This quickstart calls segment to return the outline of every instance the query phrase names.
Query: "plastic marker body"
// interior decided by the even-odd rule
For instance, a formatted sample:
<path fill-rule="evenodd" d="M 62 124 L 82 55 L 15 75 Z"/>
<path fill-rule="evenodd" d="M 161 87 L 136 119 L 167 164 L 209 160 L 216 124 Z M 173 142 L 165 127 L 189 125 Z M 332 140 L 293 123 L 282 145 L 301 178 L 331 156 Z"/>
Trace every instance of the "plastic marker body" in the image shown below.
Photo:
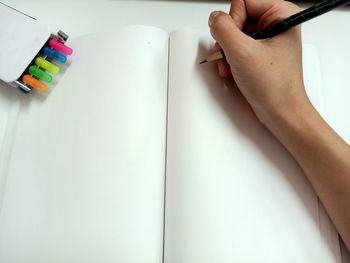
<path fill-rule="evenodd" d="M 35 61 L 35 64 L 40 67 L 46 70 L 51 73 L 56 74 L 59 72 L 59 67 L 55 65 L 41 57 L 37 57 Z"/>
<path fill-rule="evenodd" d="M 52 76 L 47 73 L 39 68 L 40 67 L 34 66 L 30 66 L 29 69 L 29 73 L 46 82 L 49 83 L 52 81 Z"/>
<path fill-rule="evenodd" d="M 46 89 L 46 85 L 33 77 L 27 74 L 22 77 L 22 79 L 23 83 L 28 85 L 33 88 L 37 89 L 41 91 L 45 91 Z"/>
<path fill-rule="evenodd" d="M 62 63 L 65 63 L 67 61 L 67 57 L 59 52 L 48 47 L 44 47 L 43 51 L 44 55 L 45 55 L 50 59 L 58 61 Z"/>
<path fill-rule="evenodd" d="M 49 46 L 53 49 L 57 51 L 67 55 L 71 55 L 73 51 L 72 50 L 71 48 L 58 41 L 51 39 L 49 42 Z"/>

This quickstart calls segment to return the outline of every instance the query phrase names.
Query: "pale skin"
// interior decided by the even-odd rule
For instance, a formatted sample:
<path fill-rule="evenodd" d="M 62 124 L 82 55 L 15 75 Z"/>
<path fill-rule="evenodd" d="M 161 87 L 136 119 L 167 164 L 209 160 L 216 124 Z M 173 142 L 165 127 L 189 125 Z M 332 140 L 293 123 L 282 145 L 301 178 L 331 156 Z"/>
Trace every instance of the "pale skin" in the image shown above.
<path fill-rule="evenodd" d="M 301 47 L 301 36 L 300 27 L 293 28 L 286 32 L 270 39 L 262 40 L 254 40 L 241 31 L 255 29 L 261 29 L 293 14 L 300 10 L 297 6 L 289 2 L 280 0 L 232 0 L 229 14 L 219 11 L 211 13 L 208 24 L 213 37 L 224 51 L 226 59 L 218 62 L 219 75 L 223 77 L 232 77 L 240 91 L 250 105 L 259 121 L 278 139 L 297 161 L 319 197 L 348 249 L 350 252 L 350 147 L 322 118 L 312 105 L 306 95 L 303 81 Z"/>

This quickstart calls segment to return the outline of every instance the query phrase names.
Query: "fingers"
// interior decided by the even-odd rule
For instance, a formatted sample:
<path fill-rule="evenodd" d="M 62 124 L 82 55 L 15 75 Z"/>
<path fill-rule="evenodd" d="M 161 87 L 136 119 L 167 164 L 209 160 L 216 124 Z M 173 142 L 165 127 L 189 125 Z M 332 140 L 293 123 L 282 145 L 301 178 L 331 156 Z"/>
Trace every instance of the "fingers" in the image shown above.
<path fill-rule="evenodd" d="M 278 1 L 263 13 L 259 18 L 257 24 L 257 29 L 261 29 L 265 28 L 270 25 L 278 22 L 300 11 L 300 8 L 296 5 L 290 2 L 286 1 Z"/>
<path fill-rule="evenodd" d="M 238 55 L 241 50 L 250 45 L 251 45 L 253 40 L 239 29 L 234 21 L 229 14 L 220 11 L 216 11 L 210 14 L 209 20 L 209 24 L 211 33 L 214 39 L 219 43 L 223 50 L 229 63 L 230 63 L 230 58 Z"/>
<path fill-rule="evenodd" d="M 281 0 L 231 0 L 230 14 L 239 29 L 241 29 L 245 26 L 248 19 L 252 19 L 258 21 L 257 25 L 257 29 L 262 29 L 272 24 L 280 21 L 300 11 L 300 8 L 296 5 L 290 2 Z"/>
<path fill-rule="evenodd" d="M 231 6 L 229 14 L 233 19 L 236 24 L 237 27 L 242 30 L 248 18 L 246 9 L 245 2 L 244 0 L 232 0 L 231 2 Z"/>
<path fill-rule="evenodd" d="M 221 77 L 226 78 L 232 75 L 231 72 L 229 64 L 225 61 L 227 60 L 220 60 L 217 62 L 218 68 L 218 72 Z"/>
<path fill-rule="evenodd" d="M 225 59 L 221 59 L 217 61 L 217 64 L 219 76 L 223 77 L 224 78 L 229 77 L 231 74 L 230 66 L 229 65 L 226 61 Z M 213 49 L 213 52 L 215 52 L 221 49 L 221 46 L 216 42 Z"/>
<path fill-rule="evenodd" d="M 265 13 L 270 9 L 277 3 L 280 2 L 284 2 L 281 0 L 244 0 L 245 2 L 246 9 L 248 16 L 249 17 L 253 19 L 257 20 Z M 232 0 L 232 3 L 238 1 L 236 0 Z"/>
<path fill-rule="evenodd" d="M 289 2 L 281 0 L 232 0 L 231 5 L 230 14 L 226 14 L 225 12 L 217 11 L 211 13 L 208 22 L 212 36 L 223 49 L 227 62 L 224 60 L 218 62 L 218 67 L 219 75 L 225 77 L 229 76 L 232 70 L 236 69 L 241 63 L 251 59 L 251 55 L 258 46 L 260 44 L 241 31 L 250 32 L 247 27 L 253 20 L 252 29 L 262 29 L 287 17 L 299 11 L 299 8 L 295 5 Z M 300 29 L 296 28 L 292 32 L 294 31 L 300 35 Z M 289 35 L 294 39 L 296 34 L 290 33 Z"/>

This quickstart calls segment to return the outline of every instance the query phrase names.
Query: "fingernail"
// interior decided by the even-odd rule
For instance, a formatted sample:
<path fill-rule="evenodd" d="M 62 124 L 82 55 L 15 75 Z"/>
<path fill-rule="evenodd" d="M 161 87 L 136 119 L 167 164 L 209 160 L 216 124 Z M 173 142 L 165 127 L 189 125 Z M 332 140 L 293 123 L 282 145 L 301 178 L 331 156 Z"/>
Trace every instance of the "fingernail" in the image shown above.
<path fill-rule="evenodd" d="M 211 27 L 213 21 L 216 16 L 220 14 L 220 11 L 214 11 L 210 14 L 208 22 L 209 27 Z"/>

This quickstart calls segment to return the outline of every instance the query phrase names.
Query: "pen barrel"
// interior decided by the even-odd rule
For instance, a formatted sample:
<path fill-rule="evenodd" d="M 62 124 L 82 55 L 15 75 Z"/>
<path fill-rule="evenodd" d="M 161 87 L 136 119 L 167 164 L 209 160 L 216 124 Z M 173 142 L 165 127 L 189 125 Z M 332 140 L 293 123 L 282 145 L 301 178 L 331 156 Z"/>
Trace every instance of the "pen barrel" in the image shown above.
<path fill-rule="evenodd" d="M 249 34 L 249 36 L 255 39 L 264 39 L 273 37 L 279 34 L 284 32 L 293 27 L 309 20 L 325 13 L 335 8 L 345 4 L 350 3 L 350 0 L 324 0 L 309 8 L 295 14 L 277 23 L 273 24 L 262 30 L 257 30 Z M 214 61 L 225 57 L 222 49 L 219 51 L 214 53 L 206 59 L 199 63 L 201 64 L 207 62 Z"/>
<path fill-rule="evenodd" d="M 304 10 L 286 19 L 288 24 L 292 26 L 294 26 L 301 23 L 323 14 L 335 8 L 350 2 L 350 0 L 324 0 L 307 9 Z"/>
<path fill-rule="evenodd" d="M 285 21 L 281 21 L 281 22 L 274 24 L 262 30 L 257 31 L 253 32 L 250 36 L 255 39 L 264 39 L 273 37 L 277 35 L 286 31 L 292 27 L 292 25 L 284 22 Z"/>
<path fill-rule="evenodd" d="M 250 36 L 255 39 L 261 39 L 270 38 L 284 32 L 293 27 L 307 21 L 311 19 L 327 12 L 337 7 L 345 4 L 350 2 L 350 0 L 325 0 L 311 7 L 293 15 L 277 23 L 270 26 L 263 30 L 253 32 Z"/>

